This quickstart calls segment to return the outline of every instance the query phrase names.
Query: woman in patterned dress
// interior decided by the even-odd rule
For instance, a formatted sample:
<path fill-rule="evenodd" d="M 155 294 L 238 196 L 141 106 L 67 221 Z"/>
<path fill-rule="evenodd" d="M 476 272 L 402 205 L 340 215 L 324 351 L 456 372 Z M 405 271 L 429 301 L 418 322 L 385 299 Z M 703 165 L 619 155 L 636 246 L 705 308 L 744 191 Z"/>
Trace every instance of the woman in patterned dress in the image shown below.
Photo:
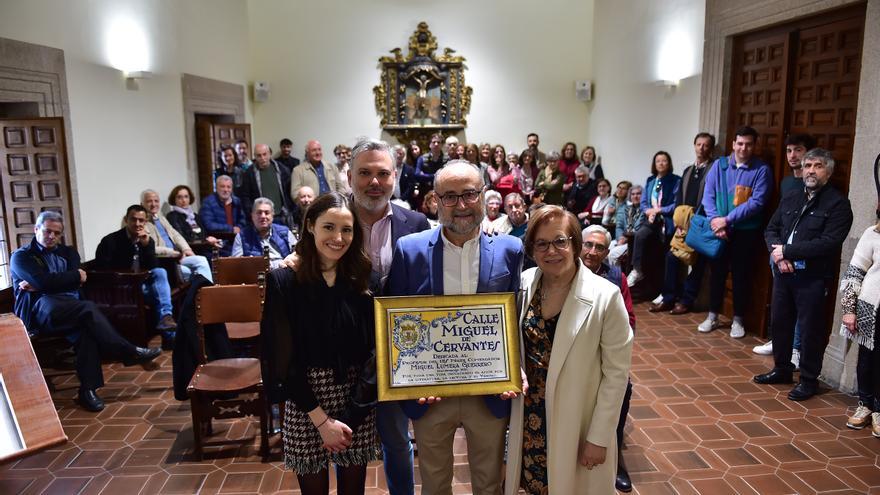
<path fill-rule="evenodd" d="M 617 287 L 584 267 L 579 258 L 582 241 L 578 218 L 558 206 L 549 205 L 538 209 L 531 217 L 525 239 L 525 250 L 538 266 L 523 273 L 522 357 L 529 386 L 523 398 L 515 399 L 511 416 L 505 494 L 514 495 L 520 487 L 530 494 L 614 494 L 616 472 L 616 428 L 627 382 L 631 356 L 632 335 L 623 299 Z"/>
<path fill-rule="evenodd" d="M 287 268 L 271 271 L 268 277 L 263 323 L 268 374 L 275 379 L 267 380 L 271 395 L 286 399 L 283 436 L 285 466 L 296 473 L 303 494 L 327 494 L 329 489 L 329 468 L 331 461 L 337 468 L 337 492 L 341 494 L 363 494 L 367 463 L 379 458 L 379 445 L 375 424 L 375 349 L 372 301 L 369 290 L 371 263 L 363 249 L 363 234 L 349 199 L 334 192 L 320 196 L 307 210 L 301 239 L 295 248 L 300 261 L 295 271 Z"/>

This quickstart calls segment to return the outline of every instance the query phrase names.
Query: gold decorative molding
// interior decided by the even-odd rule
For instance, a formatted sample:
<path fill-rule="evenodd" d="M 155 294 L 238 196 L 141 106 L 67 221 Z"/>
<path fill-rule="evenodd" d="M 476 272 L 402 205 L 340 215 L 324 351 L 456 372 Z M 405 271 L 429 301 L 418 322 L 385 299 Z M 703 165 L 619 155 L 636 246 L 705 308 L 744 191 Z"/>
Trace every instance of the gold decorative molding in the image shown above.
<path fill-rule="evenodd" d="M 470 109 L 473 89 L 465 85 L 464 72 L 466 59 L 451 48 L 444 48 L 442 54 L 436 55 L 438 48 L 437 40 L 425 22 L 420 22 L 409 39 L 408 52 L 404 57 L 402 47 L 389 50 L 390 55 L 379 57 L 381 73 L 380 84 L 373 88 L 376 109 L 379 115 L 382 128 L 399 139 L 427 133 L 448 131 L 455 132 L 466 127 L 466 117 Z"/>

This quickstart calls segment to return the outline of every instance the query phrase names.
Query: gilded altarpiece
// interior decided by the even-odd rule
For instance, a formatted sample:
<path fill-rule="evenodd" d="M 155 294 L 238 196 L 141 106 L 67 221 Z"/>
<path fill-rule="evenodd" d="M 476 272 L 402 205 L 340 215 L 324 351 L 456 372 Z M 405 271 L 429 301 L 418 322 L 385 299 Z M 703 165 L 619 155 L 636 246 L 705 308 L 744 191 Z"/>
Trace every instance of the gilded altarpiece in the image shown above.
<path fill-rule="evenodd" d="M 434 132 L 453 133 L 466 127 L 466 117 L 470 109 L 472 89 L 464 84 L 464 57 L 455 54 L 455 50 L 446 47 L 441 55 L 436 55 L 438 44 L 425 22 L 420 22 L 409 41 L 408 54 L 404 56 L 400 47 L 390 50 L 392 56 L 383 56 L 379 60 L 382 73 L 380 86 L 374 87 L 376 109 L 380 115 L 382 128 L 402 142 L 413 139 L 427 143 L 427 137 Z"/>

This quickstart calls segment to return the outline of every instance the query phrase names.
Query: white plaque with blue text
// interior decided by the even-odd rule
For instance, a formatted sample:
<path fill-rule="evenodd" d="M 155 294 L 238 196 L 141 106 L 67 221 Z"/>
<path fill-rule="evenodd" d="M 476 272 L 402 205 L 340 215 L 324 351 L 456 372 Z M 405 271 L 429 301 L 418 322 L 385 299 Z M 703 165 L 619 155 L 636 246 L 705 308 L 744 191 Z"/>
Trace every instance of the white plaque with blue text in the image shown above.
<path fill-rule="evenodd" d="M 519 341 L 514 294 L 479 294 L 462 296 L 428 296 L 376 298 L 378 383 L 380 400 L 394 400 L 432 396 L 482 395 L 520 389 Z"/>

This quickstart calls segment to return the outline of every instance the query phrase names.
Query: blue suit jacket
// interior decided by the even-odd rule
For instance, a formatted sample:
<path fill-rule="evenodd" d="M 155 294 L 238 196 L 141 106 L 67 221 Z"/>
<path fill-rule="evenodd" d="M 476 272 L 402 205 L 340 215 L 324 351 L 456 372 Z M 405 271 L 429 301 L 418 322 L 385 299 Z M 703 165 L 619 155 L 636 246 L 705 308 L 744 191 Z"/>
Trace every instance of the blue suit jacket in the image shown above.
<path fill-rule="evenodd" d="M 407 236 L 398 240 L 395 247 L 387 287 L 387 295 L 443 295 L 443 244 L 440 234 L 442 226 L 434 229 Z M 518 293 L 524 254 L 522 243 L 518 238 L 504 234 L 491 236 L 480 233 L 480 250 L 479 271 L 477 293 L 503 292 Z M 510 402 L 502 400 L 494 395 L 484 396 L 487 406 L 496 417 L 501 418 L 510 414 Z M 418 419 L 427 411 L 428 405 L 420 405 L 415 401 L 403 401 L 400 406 L 411 419 Z"/>
<path fill-rule="evenodd" d="M 11 254 L 10 265 L 15 300 L 14 305 L 14 313 L 21 319 L 28 330 L 33 333 L 37 333 L 40 329 L 36 327 L 33 313 L 37 302 L 44 295 L 65 292 L 78 291 L 81 285 L 79 272 L 80 264 L 80 257 L 76 250 L 70 246 L 58 245 L 54 253 L 65 259 L 67 263 L 67 271 L 56 273 L 50 273 L 43 251 L 39 247 L 36 239 L 32 239 L 30 244 L 21 247 Z M 21 290 L 19 286 L 20 281 L 26 281 L 36 290 L 32 292 Z"/>

